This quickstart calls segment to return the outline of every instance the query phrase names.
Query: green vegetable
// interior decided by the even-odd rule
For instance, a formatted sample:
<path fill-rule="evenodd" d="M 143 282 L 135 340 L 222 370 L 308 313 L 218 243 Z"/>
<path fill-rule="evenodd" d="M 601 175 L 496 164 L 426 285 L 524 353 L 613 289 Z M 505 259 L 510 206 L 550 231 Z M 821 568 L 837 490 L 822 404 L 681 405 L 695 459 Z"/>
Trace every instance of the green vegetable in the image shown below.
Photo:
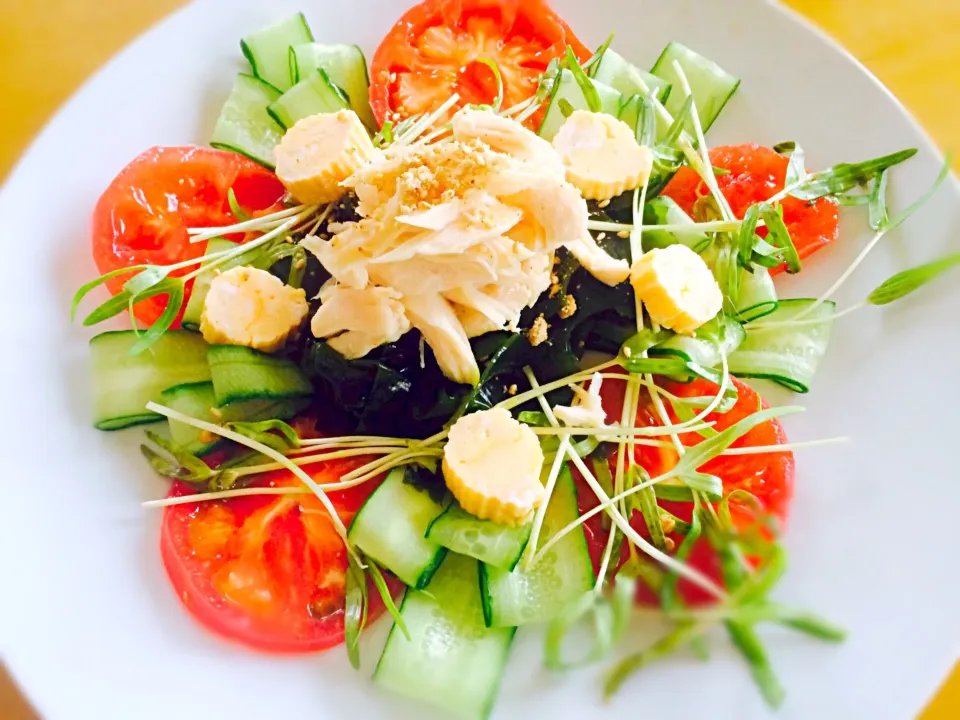
<path fill-rule="evenodd" d="M 294 429 L 284 421 L 276 419 L 257 422 L 236 422 L 228 423 L 226 427 L 246 437 L 283 453 L 301 446 L 299 437 Z"/>
<path fill-rule="evenodd" d="M 688 448 L 675 467 L 664 474 L 663 478 L 677 477 L 688 478 L 694 475 L 699 467 L 718 456 L 726 450 L 735 442 L 756 426 L 773 419 L 800 412 L 802 407 L 789 407 L 773 408 L 762 410 L 752 414 L 714 436 Z"/>
<path fill-rule="evenodd" d="M 895 274 L 871 292 L 867 299 L 868 304 L 879 305 L 884 305 L 894 302 L 903 298 L 936 279 L 946 272 L 960 264 L 960 253 L 956 253 L 923 265 Z"/>
<path fill-rule="evenodd" d="M 227 194 L 228 205 L 231 212 L 237 220 L 239 222 L 244 222 L 253 218 L 241 208 L 237 200 L 233 187 L 230 187 Z"/>
<path fill-rule="evenodd" d="M 869 213 L 869 223 L 871 228 L 876 231 L 879 231 L 887 226 L 890 221 L 887 205 L 887 195 L 888 175 L 887 171 L 882 171 L 877 176 L 875 180 L 873 189 L 868 197 L 869 201 L 868 209 Z"/>
<path fill-rule="evenodd" d="M 494 73 L 497 85 L 497 94 L 491 104 L 494 112 L 500 112 L 504 98 L 504 84 L 502 74 L 498 65 L 495 61 L 489 59 L 481 58 L 476 61 L 487 66 Z"/>
<path fill-rule="evenodd" d="M 789 186 L 772 198 L 771 203 L 775 199 L 779 200 L 788 195 L 809 201 L 813 201 L 826 196 L 839 195 L 871 181 L 880 173 L 902 163 L 916 155 L 918 149 L 907 149 L 885 156 L 854 164 L 842 163 L 822 171 L 811 174 Z"/>
<path fill-rule="evenodd" d="M 178 479 L 191 484 L 203 487 L 211 491 L 229 489 L 219 483 L 220 474 L 194 455 L 183 450 L 167 439 L 151 431 L 147 431 L 145 435 L 150 442 L 166 454 L 161 454 L 148 445 L 141 445 L 141 451 L 152 468 L 159 474 L 165 477 Z"/>
<path fill-rule="evenodd" d="M 700 507 L 699 501 L 695 499 L 691 522 L 684 539 L 676 551 L 675 557 L 678 561 L 686 562 L 689 558 L 694 546 L 698 541 L 701 535 Z M 664 612 L 668 614 L 674 610 L 678 603 L 677 596 L 677 585 L 679 577 L 675 572 L 667 575 L 660 593 L 661 606 Z"/>
<path fill-rule="evenodd" d="M 798 143 L 791 141 L 776 144 L 773 148 L 777 153 L 786 155 L 790 158 L 785 179 L 785 185 L 788 186 L 795 184 L 807 176 L 805 164 L 805 152 Z"/>
<path fill-rule="evenodd" d="M 766 203 L 760 206 L 760 214 L 766 225 L 768 232 L 768 239 L 771 244 L 782 251 L 782 258 L 787 266 L 787 272 L 793 274 L 800 272 L 801 268 L 801 262 L 795 246 L 783 219 L 782 212 L 782 205 L 775 208 Z"/>
<path fill-rule="evenodd" d="M 640 652 L 630 655 L 615 666 L 606 674 L 604 685 L 604 696 L 608 699 L 615 695 L 626 681 L 635 673 L 650 664 L 669 655 L 699 635 L 703 629 L 693 622 L 679 624 L 673 631 L 651 646 Z"/>
<path fill-rule="evenodd" d="M 785 692 L 772 667 L 765 649 L 754 629 L 747 625 L 733 621 L 727 621 L 726 626 L 732 642 L 742 655 L 748 664 L 752 675 L 766 702 L 771 708 L 776 709 L 781 706 L 785 697 Z"/>
<path fill-rule="evenodd" d="M 344 618 L 345 644 L 349 660 L 354 669 L 359 670 L 360 666 L 359 639 L 368 619 L 368 607 L 367 584 L 363 570 L 358 561 L 352 554 L 348 554 L 348 569 L 345 586 L 345 605 Z"/>
<path fill-rule="evenodd" d="M 573 75 L 587 103 L 590 112 L 594 113 L 598 113 L 602 112 L 603 108 L 601 100 L 596 88 L 593 83 L 584 71 L 570 46 L 567 46 L 565 60 L 565 66 Z"/>
<path fill-rule="evenodd" d="M 545 639 L 545 665 L 549 670 L 560 671 L 578 668 L 606 658 L 626 633 L 633 608 L 636 584 L 635 580 L 625 577 L 618 580 L 610 592 L 590 591 L 568 606 L 548 624 Z M 567 659 L 564 652 L 566 637 L 573 629 L 585 623 L 590 624 L 594 640 L 591 646 L 576 659 Z"/>

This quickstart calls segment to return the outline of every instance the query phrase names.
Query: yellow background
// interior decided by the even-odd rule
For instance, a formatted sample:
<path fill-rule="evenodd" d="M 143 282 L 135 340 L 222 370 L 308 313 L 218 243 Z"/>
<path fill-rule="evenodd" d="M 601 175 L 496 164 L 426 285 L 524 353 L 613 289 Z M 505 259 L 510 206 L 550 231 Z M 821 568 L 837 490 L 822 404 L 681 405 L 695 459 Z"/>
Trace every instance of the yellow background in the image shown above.
<path fill-rule="evenodd" d="M 127 0 L 0 0 L 0 96 L 3 100 L 0 115 L 0 181 L 36 133 L 56 109 L 87 76 L 130 40 L 181 4 L 184 0 L 153 0 L 149 3 Z M 943 148 L 960 150 L 960 124 L 955 115 L 960 106 L 960 4 L 955 0 L 785 0 L 790 5 L 833 34 L 882 79 L 920 119 Z M 960 716 L 960 667 L 924 714 L 922 720 L 957 720 Z M 7 680 L 0 674 L 0 719 L 25 720 L 31 717 Z"/>

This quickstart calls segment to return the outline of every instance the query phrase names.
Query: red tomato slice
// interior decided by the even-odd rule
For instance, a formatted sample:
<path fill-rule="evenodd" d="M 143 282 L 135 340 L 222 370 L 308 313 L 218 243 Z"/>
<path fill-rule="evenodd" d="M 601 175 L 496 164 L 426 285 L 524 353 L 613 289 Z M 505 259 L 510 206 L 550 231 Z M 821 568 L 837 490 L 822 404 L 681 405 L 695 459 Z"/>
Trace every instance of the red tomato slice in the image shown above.
<path fill-rule="evenodd" d="M 348 553 L 318 497 L 311 495 L 255 496 L 167 507 L 161 531 L 161 555 L 172 585 L 189 612 L 203 625 L 217 634 L 258 650 L 282 653 L 300 653 L 327 649 L 344 641 L 344 602 Z M 373 480 L 350 490 L 328 493 L 342 521 L 347 525 L 379 483 Z M 363 463 L 332 462 L 307 467 L 318 483 L 336 482 L 342 474 Z M 256 485 L 279 487 L 299 484 L 287 470 L 265 475 Z M 370 622 L 384 610 L 377 591 L 370 588 Z M 175 496 L 196 492 L 185 483 L 176 483 L 169 494 Z"/>
<path fill-rule="evenodd" d="M 716 176 L 718 185 L 737 217 L 742 218 L 749 206 L 765 201 L 784 188 L 789 160 L 771 149 L 754 144 L 714 147 L 710 152 L 711 163 L 716 167 L 728 170 L 729 174 Z M 831 198 L 823 198 L 812 203 L 789 197 L 782 202 L 785 223 L 802 260 L 839 237 L 839 204 Z M 693 214 L 694 206 L 698 199 L 709 193 L 698 174 L 688 166 L 680 169 L 662 193 L 672 198 L 689 214 Z M 771 270 L 772 275 L 784 271 L 784 266 Z"/>
<path fill-rule="evenodd" d="M 717 476 L 722 480 L 725 494 L 740 489 L 752 493 L 760 502 L 764 511 L 785 522 L 792 496 L 795 469 L 793 453 L 786 451 L 742 456 L 721 456 L 703 465 L 699 471 Z M 716 423 L 715 429 L 722 431 L 767 405 L 755 391 L 743 382 L 733 379 L 739 394 L 737 403 L 728 413 L 712 413 L 707 419 Z M 788 439 L 779 421 L 773 420 L 757 426 L 736 442 L 732 447 L 753 447 L 785 444 Z M 677 464 L 677 454 L 672 449 L 637 446 L 636 459 L 653 478 Z M 718 559 L 705 538 L 695 545 L 688 563 L 719 583 L 721 575 Z M 620 422 L 625 384 L 614 380 L 606 380 L 602 388 L 603 403 L 608 415 L 608 422 Z M 598 516 L 587 522 L 587 540 L 597 569 L 606 544 L 607 535 Z M 711 383 L 700 380 L 688 384 L 668 383 L 665 388 L 674 394 L 683 397 L 715 396 L 719 388 Z M 678 583 L 678 591 L 683 599 L 690 604 L 701 604 L 713 601 L 712 595 L 682 578 Z M 578 475 L 580 512 L 587 512 L 598 504 L 598 499 Z M 692 504 L 660 501 L 661 507 L 683 520 L 690 521 Z M 636 421 L 638 427 L 660 426 L 651 407 L 641 404 Z M 731 516 L 744 527 L 753 522 L 752 511 L 731 501 Z M 655 603 L 654 595 L 645 587 L 638 588 L 638 600 L 647 604 Z M 689 447 L 702 441 L 702 437 L 694 433 L 680 435 L 681 442 Z M 637 515 L 631 519 L 631 524 L 642 535 L 648 534 L 642 517 Z M 684 537 L 675 533 L 671 537 L 678 548 Z M 616 473 L 616 453 L 610 458 L 611 472 Z M 671 414 L 671 422 L 678 422 L 677 418 Z"/>
<path fill-rule="evenodd" d="M 140 155 L 121 171 L 100 198 L 94 211 L 92 229 L 94 259 L 101 274 L 140 264 L 166 265 L 202 256 L 207 243 L 190 244 L 187 228 L 225 225 L 238 221 L 231 213 L 227 199 L 228 191 L 233 188 L 239 205 L 251 214 L 273 209 L 285 195 L 285 189 L 273 173 L 239 154 L 200 147 L 155 147 Z M 135 308 L 137 318 L 147 324 L 154 322 L 166 307 L 166 297 L 159 296 L 138 303 Z M 113 294 L 119 293 L 127 277 L 113 278 L 106 285 Z"/>
<path fill-rule="evenodd" d="M 544 0 L 427 0 L 407 11 L 382 41 L 371 62 L 371 104 L 378 122 L 396 121 L 409 116 L 434 110 L 456 92 L 460 95 L 461 105 L 491 103 L 497 93 L 496 75 L 482 60 L 493 61 L 499 68 L 504 85 L 504 108 L 526 100 L 536 92 L 539 78 L 553 58 L 561 57 L 569 44 L 581 62 L 589 58 L 590 52 Z M 535 115 L 528 124 L 537 127 L 539 120 Z"/>

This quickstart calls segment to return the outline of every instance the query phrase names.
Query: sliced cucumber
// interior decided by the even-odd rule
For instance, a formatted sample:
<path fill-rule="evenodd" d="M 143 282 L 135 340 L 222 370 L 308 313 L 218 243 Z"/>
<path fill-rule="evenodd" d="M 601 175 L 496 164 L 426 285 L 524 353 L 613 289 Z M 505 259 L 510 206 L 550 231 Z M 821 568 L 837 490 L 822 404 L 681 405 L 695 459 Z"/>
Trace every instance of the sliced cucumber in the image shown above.
<path fill-rule="evenodd" d="M 549 621 L 571 602 L 590 590 L 594 586 L 595 578 L 583 528 L 580 526 L 560 540 L 542 560 L 530 570 L 523 569 L 522 565 L 511 572 L 482 564 L 480 574 L 480 582 L 485 621 L 488 627 L 507 627 Z M 541 545 L 579 517 L 576 488 L 569 469 L 564 467 L 558 480 L 547 510 L 540 538 Z"/>
<path fill-rule="evenodd" d="M 318 69 L 310 73 L 269 106 L 268 113 L 284 128 L 289 129 L 300 119 L 322 113 L 333 113 L 350 107 L 347 98 L 341 90 L 333 84 L 325 71 Z"/>
<path fill-rule="evenodd" d="M 374 675 L 374 680 L 378 685 L 402 695 L 435 706 L 451 716 L 473 720 L 484 720 L 491 712 L 508 658 L 516 628 L 486 628 L 477 584 L 477 560 L 450 553 L 425 590 L 407 590 L 400 612 L 411 637 L 409 641 L 396 627 L 392 629 Z"/>
<path fill-rule="evenodd" d="M 281 93 L 270 85 L 250 75 L 239 74 L 216 122 L 210 142 L 212 147 L 240 153 L 271 169 L 275 166 L 274 150 L 285 130 L 267 113 L 268 106 L 279 98 Z"/>
<path fill-rule="evenodd" d="M 161 402 L 168 407 L 196 419 L 212 423 L 218 422 L 214 412 L 216 401 L 212 382 L 182 384 L 164 390 L 161 394 Z M 202 455 L 212 450 L 224 441 L 219 436 L 211 440 L 205 440 L 202 431 L 181 421 L 169 420 L 170 439 L 179 447 L 195 455 Z"/>
<path fill-rule="evenodd" d="M 587 101 L 572 72 L 564 69 L 557 80 L 546 112 L 538 134 L 548 141 L 552 140 L 571 112 L 578 110 L 590 110 Z M 609 86 L 595 81 L 591 81 L 596 89 L 601 101 L 602 112 L 619 118 L 623 98 L 620 92 Z"/>
<path fill-rule="evenodd" d="M 294 362 L 288 359 L 269 355 L 243 346 L 215 345 L 208 348 L 208 360 L 218 408 L 242 401 L 257 400 L 276 401 L 310 397 L 313 387 Z"/>
<path fill-rule="evenodd" d="M 681 89 L 680 77 L 673 66 L 674 61 L 678 62 L 687 78 L 704 133 L 710 128 L 739 87 L 741 80 L 723 70 L 719 65 L 677 42 L 671 42 L 665 49 L 651 71 L 654 75 L 673 85 L 675 89 L 670 95 L 665 103 L 666 109 L 675 115 L 680 111 L 686 98 Z M 692 123 L 688 127 L 688 132 L 692 131 Z"/>
<path fill-rule="evenodd" d="M 721 368 L 721 353 L 729 358 L 744 342 L 746 334 L 741 324 L 723 313 L 719 315 L 698 329 L 693 336 L 677 335 L 648 351 L 652 357 L 674 356 L 695 363 L 704 368 Z"/>
<path fill-rule="evenodd" d="M 276 401 L 260 400 L 240 401 L 224 407 L 217 407 L 213 382 L 203 382 L 180 385 L 162 391 L 161 398 L 163 404 L 193 418 L 216 424 L 225 422 L 254 421 L 273 419 L 285 420 L 296 416 L 308 403 L 308 399 L 297 399 Z M 195 455 L 204 455 L 224 443 L 222 438 L 207 440 L 203 432 L 192 426 L 178 421 L 169 420 L 170 437 L 178 446 Z"/>
<path fill-rule="evenodd" d="M 447 552 L 445 548 L 426 537 L 429 526 L 445 509 L 426 492 L 406 481 L 406 468 L 397 468 L 391 472 L 381 486 L 373 493 L 354 518 L 349 531 L 349 538 L 367 555 L 388 569 L 411 588 L 423 589 L 430 581 Z"/>
<path fill-rule="evenodd" d="M 642 100 L 639 95 L 633 95 L 623 101 L 618 117 L 623 122 L 636 132 L 640 114 L 640 109 Z"/>
<path fill-rule="evenodd" d="M 798 325 L 793 327 L 747 328 L 747 337 L 738 350 L 729 357 L 730 372 L 740 377 L 769 379 L 796 392 L 806 393 L 825 354 L 829 342 L 832 326 L 831 317 L 835 311 L 835 303 L 825 302 L 804 316 L 803 320 L 814 320 L 823 319 L 823 323 Z M 808 311 L 815 301 L 808 299 L 780 300 L 776 310 L 766 316 L 762 322 L 787 322 Z"/>
<path fill-rule="evenodd" d="M 608 85 L 621 93 L 623 97 L 628 98 L 634 95 L 645 97 L 652 92 L 662 102 L 666 102 L 671 92 L 671 83 L 653 74 L 639 69 L 613 50 L 608 48 L 604 53 L 600 62 L 593 66 L 591 77 L 598 82 Z"/>
<path fill-rule="evenodd" d="M 776 310 L 778 302 L 778 298 L 774 282 L 767 269 L 762 267 L 754 267 L 752 272 L 743 270 L 737 309 L 741 321 L 745 322 L 758 319 Z"/>
<path fill-rule="evenodd" d="M 293 84 L 290 73 L 289 50 L 293 46 L 313 42 L 313 36 L 303 14 L 296 13 L 241 39 L 241 49 L 248 60 L 255 76 L 282 92 L 288 90 Z"/>
<path fill-rule="evenodd" d="M 131 355 L 130 350 L 139 338 L 139 333 L 132 331 L 105 332 L 91 339 L 90 352 L 92 369 L 93 415 L 95 426 L 102 430 L 115 430 L 135 425 L 161 420 L 162 416 L 145 410 L 146 403 L 161 400 L 161 392 L 169 387 L 186 383 L 208 381 L 211 375 L 207 359 L 207 345 L 198 334 L 186 331 L 167 331 L 148 349 L 136 355 Z"/>
<path fill-rule="evenodd" d="M 307 43 L 292 47 L 290 62 L 294 81 L 298 82 L 315 70 L 321 69 L 325 71 L 331 81 L 346 94 L 351 107 L 368 129 L 376 130 L 378 126 L 373 114 L 369 100 L 369 87 L 370 83 L 366 60 L 360 48 L 355 45 Z"/>
<path fill-rule="evenodd" d="M 670 197 L 661 196 L 648 201 L 644 208 L 644 225 L 691 225 L 690 230 L 662 230 L 644 229 L 642 237 L 642 244 L 645 252 L 657 248 L 663 248 L 675 244 L 683 244 L 699 254 L 712 244 L 712 238 L 697 228 L 693 219 Z"/>
<path fill-rule="evenodd" d="M 511 571 L 515 568 L 527 545 L 532 529 L 532 523 L 517 527 L 509 527 L 478 518 L 468 513 L 458 503 L 453 502 L 444 513 L 435 519 L 429 527 L 426 535 L 427 539 L 437 543 L 454 552 L 474 558 L 494 567 Z"/>

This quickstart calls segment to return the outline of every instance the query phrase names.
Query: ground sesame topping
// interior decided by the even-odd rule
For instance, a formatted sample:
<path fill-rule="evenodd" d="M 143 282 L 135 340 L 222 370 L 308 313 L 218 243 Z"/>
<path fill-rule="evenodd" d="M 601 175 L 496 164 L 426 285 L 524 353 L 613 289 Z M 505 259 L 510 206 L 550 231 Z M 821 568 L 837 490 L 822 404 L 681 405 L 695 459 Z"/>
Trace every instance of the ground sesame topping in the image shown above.
<path fill-rule="evenodd" d="M 531 345 L 535 347 L 548 340 L 549 325 L 542 314 L 536 318 L 527 334 L 528 339 Z"/>
<path fill-rule="evenodd" d="M 567 295 L 563 305 L 559 312 L 560 318 L 567 319 L 573 316 L 577 310 L 577 305 L 575 297 L 571 295 Z"/>

